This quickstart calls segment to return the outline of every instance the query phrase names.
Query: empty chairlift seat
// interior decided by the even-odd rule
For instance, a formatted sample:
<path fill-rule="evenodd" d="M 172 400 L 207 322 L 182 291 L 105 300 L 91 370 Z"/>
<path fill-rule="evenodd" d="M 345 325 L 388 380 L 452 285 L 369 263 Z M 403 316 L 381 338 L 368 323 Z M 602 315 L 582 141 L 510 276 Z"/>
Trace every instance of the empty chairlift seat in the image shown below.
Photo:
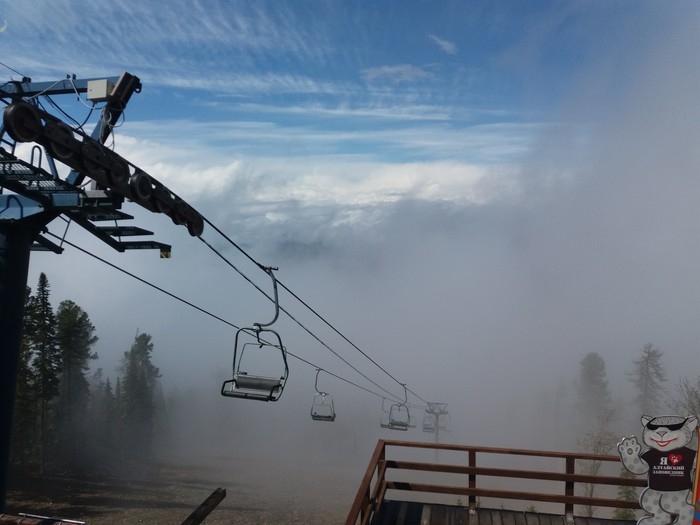
<path fill-rule="evenodd" d="M 271 330 L 260 330 L 257 335 L 270 335 L 277 336 L 276 344 L 264 343 L 247 343 L 234 351 L 233 370 L 233 378 L 222 382 L 221 394 L 226 397 L 230 397 L 273 402 L 279 399 L 283 391 L 288 375 L 288 367 L 286 357 L 286 352 L 275 332 Z M 256 359 L 249 354 L 264 353 L 280 356 L 274 359 L 274 370 L 268 370 L 263 374 L 259 368 L 254 371 L 250 367 Z M 239 339 L 237 333 L 237 344 Z M 267 366 L 271 366 L 268 361 Z"/>
<path fill-rule="evenodd" d="M 318 377 L 321 369 L 317 369 L 315 383 L 315 393 L 310 411 L 312 419 L 315 421 L 320 421 L 331 422 L 335 421 L 336 414 L 335 412 L 333 398 L 330 393 L 319 391 L 318 386 Z"/>

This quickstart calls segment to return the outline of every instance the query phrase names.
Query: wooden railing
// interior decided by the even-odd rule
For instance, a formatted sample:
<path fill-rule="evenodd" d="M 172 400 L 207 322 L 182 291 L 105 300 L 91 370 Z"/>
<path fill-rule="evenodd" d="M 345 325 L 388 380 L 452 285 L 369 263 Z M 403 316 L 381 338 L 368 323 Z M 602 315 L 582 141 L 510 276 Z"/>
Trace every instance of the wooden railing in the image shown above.
<path fill-rule="evenodd" d="M 369 524 L 390 490 L 400 496 L 391 498 L 401 500 L 401 494 L 412 493 L 413 500 L 420 495 L 448 494 L 462 498 L 472 511 L 476 509 L 481 498 L 492 498 L 561 504 L 564 515 L 570 517 L 574 516 L 574 506 L 639 509 L 638 502 L 591 496 L 594 492 L 585 488 L 601 486 L 646 486 L 646 479 L 599 475 L 602 465 L 614 462 L 621 466 L 618 456 L 454 445 L 381 440 L 377 444 L 346 521 L 346 525 Z M 561 482 L 552 492 L 534 492 L 488 488 L 485 479 L 503 478 Z M 561 463 L 561 468 L 552 471 L 486 467 L 477 466 L 482 459 L 487 463 L 494 458 L 502 462 L 513 463 L 513 456 L 536 458 L 548 458 L 547 462 Z M 464 463 L 455 464 L 418 462 L 392 458 L 412 452 L 417 453 L 416 449 L 434 450 L 436 454 L 448 451 L 464 454 Z M 412 475 L 427 473 L 432 477 L 443 475 L 451 484 L 424 483 L 420 481 L 404 480 Z M 462 475 L 467 483 L 454 485 L 455 475 Z M 484 483 L 480 487 L 477 480 Z M 387 448 L 390 452 L 387 458 Z"/>

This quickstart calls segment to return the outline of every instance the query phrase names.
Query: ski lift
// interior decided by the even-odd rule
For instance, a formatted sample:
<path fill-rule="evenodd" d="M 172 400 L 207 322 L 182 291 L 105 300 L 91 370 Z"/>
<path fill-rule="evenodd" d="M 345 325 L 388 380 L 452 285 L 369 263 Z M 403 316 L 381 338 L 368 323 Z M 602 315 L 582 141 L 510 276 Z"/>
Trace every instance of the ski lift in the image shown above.
<path fill-rule="evenodd" d="M 423 427 L 422 427 L 424 432 L 433 433 L 435 432 L 436 428 L 435 422 L 435 418 L 433 414 L 425 414 L 423 421 Z"/>
<path fill-rule="evenodd" d="M 380 418 L 380 427 L 383 428 L 389 428 L 389 414 L 390 408 L 391 407 L 387 408 L 385 403 L 388 401 L 386 398 L 383 398 L 382 403 L 382 414 Z"/>
<path fill-rule="evenodd" d="M 407 405 L 407 394 L 405 384 L 402 384 L 404 391 L 404 402 L 392 404 L 389 411 L 388 424 L 389 429 L 405 431 L 408 429 L 411 424 L 411 419 L 410 412 Z"/>
<path fill-rule="evenodd" d="M 276 401 L 280 398 L 289 374 L 286 351 L 277 332 L 269 328 L 277 319 L 279 314 L 279 305 L 276 279 L 272 271 L 277 268 L 263 267 L 264 271 L 272 278 L 273 284 L 275 308 L 275 314 L 273 320 L 266 324 L 254 323 L 253 328 L 240 328 L 236 333 L 234 346 L 233 367 L 233 374 L 232 379 L 224 381 L 221 388 L 221 394 L 226 397 L 232 397 L 264 401 Z M 276 374 L 269 371 L 264 374 L 252 371 L 249 367 L 249 359 L 243 360 L 244 355 L 248 355 L 252 352 L 271 352 L 275 354 L 279 353 L 280 357 L 274 359 L 279 361 Z M 242 333 L 255 336 L 254 342 L 243 342 Z M 273 341 L 269 341 L 263 338 L 263 334 L 273 335 Z"/>
<path fill-rule="evenodd" d="M 317 369 L 315 383 L 315 390 L 316 392 L 314 396 L 310 413 L 313 420 L 318 421 L 334 422 L 336 415 L 332 396 L 329 393 L 318 391 L 318 376 L 321 370 L 322 369 Z"/>

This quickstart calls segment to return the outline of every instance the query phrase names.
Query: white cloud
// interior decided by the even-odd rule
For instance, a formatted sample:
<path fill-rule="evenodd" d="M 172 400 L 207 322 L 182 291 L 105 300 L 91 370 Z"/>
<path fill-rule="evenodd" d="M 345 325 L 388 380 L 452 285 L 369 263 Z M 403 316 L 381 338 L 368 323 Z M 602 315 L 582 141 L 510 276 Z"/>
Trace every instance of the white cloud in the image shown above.
<path fill-rule="evenodd" d="M 433 42 L 437 44 L 440 49 L 445 53 L 453 55 L 457 53 L 457 46 L 453 42 L 442 39 L 432 34 L 428 36 Z"/>
<path fill-rule="evenodd" d="M 362 75 L 365 80 L 372 82 L 379 80 L 386 80 L 393 83 L 406 82 L 412 82 L 418 80 L 432 77 L 432 74 L 418 67 L 406 64 L 385 66 L 369 68 L 362 71 Z"/>

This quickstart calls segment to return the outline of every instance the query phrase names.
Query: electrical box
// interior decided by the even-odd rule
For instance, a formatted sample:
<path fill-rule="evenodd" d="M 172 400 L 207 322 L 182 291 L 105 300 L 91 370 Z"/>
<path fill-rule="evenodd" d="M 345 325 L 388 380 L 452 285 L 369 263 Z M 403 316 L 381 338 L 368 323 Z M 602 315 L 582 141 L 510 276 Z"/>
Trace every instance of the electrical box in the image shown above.
<path fill-rule="evenodd" d="M 98 80 L 89 80 L 87 83 L 87 99 L 96 102 L 106 102 L 110 97 L 114 87 L 113 83 L 106 79 L 102 79 Z"/>

